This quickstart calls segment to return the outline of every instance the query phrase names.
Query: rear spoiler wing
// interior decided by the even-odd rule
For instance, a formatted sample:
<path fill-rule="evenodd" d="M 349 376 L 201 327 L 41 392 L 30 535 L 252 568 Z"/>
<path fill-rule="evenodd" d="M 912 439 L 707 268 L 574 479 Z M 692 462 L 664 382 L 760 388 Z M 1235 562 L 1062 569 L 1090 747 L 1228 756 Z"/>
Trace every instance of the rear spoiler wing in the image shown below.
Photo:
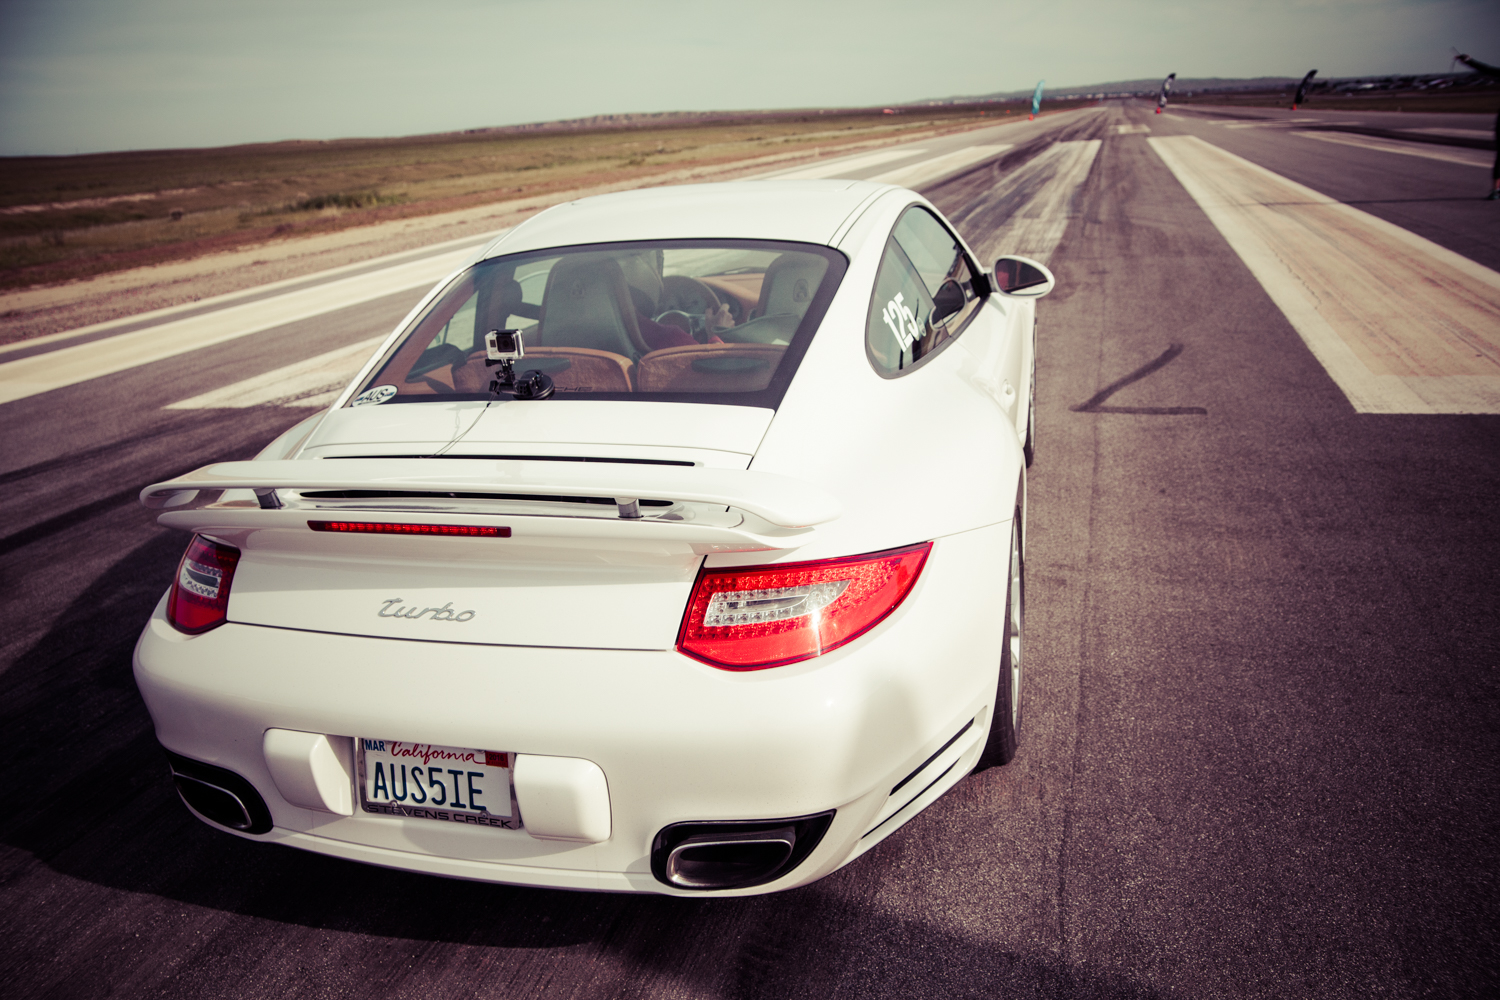
<path fill-rule="evenodd" d="M 291 527 L 336 513 L 311 498 L 303 502 L 297 493 L 350 491 L 431 494 L 435 502 L 455 493 L 505 494 L 511 496 L 611 498 L 617 505 L 618 517 L 581 516 L 576 518 L 476 511 L 433 515 L 435 521 L 489 519 L 526 524 L 525 535 L 685 541 L 709 551 L 796 548 L 810 540 L 817 525 L 837 519 L 842 510 L 836 498 L 813 484 L 777 474 L 744 470 L 546 461 L 445 458 L 437 459 L 339 459 L 221 462 L 143 489 L 139 501 L 148 508 L 164 510 L 158 523 L 187 530 L 232 532 L 274 527 Z M 641 512 L 641 499 L 727 508 L 731 518 L 660 520 Z M 361 520 L 410 520 L 412 511 L 378 511 L 373 500 L 361 504 Z M 218 502 L 218 494 L 230 490 L 252 490 L 258 504 Z"/>

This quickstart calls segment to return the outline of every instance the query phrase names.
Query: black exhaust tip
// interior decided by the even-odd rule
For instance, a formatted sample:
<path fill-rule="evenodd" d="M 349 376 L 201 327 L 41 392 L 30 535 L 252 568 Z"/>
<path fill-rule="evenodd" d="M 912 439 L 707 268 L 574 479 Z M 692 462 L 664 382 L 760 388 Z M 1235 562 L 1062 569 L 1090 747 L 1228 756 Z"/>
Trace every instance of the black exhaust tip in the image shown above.
<path fill-rule="evenodd" d="M 831 812 L 788 819 L 747 822 L 693 822 L 673 824 L 662 829 L 654 839 L 651 857 L 652 873 L 658 880 L 675 888 L 701 891 L 744 888 L 766 883 L 789 873 L 811 853 L 826 832 L 835 814 Z"/>
<path fill-rule="evenodd" d="M 251 783 L 233 771 L 197 761 L 166 751 L 170 764 L 173 780 L 179 794 L 186 804 L 203 817 L 217 824 L 245 833 L 262 834 L 269 832 L 273 825 L 267 804 Z"/>

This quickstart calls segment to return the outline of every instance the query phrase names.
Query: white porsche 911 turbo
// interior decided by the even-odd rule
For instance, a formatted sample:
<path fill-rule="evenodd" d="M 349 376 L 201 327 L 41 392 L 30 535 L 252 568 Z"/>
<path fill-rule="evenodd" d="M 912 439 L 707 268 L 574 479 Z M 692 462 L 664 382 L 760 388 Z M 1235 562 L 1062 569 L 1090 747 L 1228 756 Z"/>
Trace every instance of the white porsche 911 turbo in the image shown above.
<path fill-rule="evenodd" d="M 478 880 L 573 889 L 736 895 L 783 890 L 827 876 L 891 834 L 984 761 L 1010 761 L 1020 720 L 1025 486 L 1033 433 L 1034 301 L 1054 286 L 1041 264 L 1008 256 L 987 272 L 931 204 L 907 189 L 855 181 L 766 181 L 651 189 L 553 207 L 502 236 L 416 306 L 333 406 L 290 429 L 252 461 L 215 464 L 141 493 L 163 524 L 194 533 L 175 580 L 138 640 L 134 672 L 184 802 L 204 821 L 246 837 L 389 867 Z"/>

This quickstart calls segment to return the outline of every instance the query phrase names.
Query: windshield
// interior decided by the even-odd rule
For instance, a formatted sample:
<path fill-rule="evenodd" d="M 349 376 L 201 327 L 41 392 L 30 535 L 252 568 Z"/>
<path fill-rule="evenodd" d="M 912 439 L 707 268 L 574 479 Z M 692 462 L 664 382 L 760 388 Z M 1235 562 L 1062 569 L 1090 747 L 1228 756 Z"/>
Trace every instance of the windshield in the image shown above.
<path fill-rule="evenodd" d="M 777 405 L 844 271 L 845 258 L 829 248 L 804 244 L 700 240 L 584 246 L 513 255 L 482 261 L 454 280 L 399 340 L 350 404 L 492 398 L 489 385 L 500 369 L 486 365 L 486 332 L 517 330 L 525 356 L 513 364 L 518 375 L 537 370 L 552 379 L 558 399 L 642 399 Z"/>

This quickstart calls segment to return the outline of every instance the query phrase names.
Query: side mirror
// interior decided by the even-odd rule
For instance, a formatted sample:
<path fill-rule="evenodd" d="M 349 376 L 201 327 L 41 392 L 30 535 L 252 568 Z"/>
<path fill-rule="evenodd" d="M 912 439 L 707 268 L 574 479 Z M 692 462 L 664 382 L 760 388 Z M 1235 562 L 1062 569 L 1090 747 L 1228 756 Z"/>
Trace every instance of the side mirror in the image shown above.
<path fill-rule="evenodd" d="M 934 310 L 930 321 L 936 324 L 961 311 L 966 303 L 966 296 L 961 286 L 954 279 L 948 279 L 943 282 L 934 296 Z"/>
<path fill-rule="evenodd" d="M 998 258 L 994 270 L 996 290 L 1004 294 L 1020 297 L 1039 298 L 1048 294 L 1055 288 L 1055 278 L 1047 268 L 1035 260 L 1018 256 L 1009 255 Z"/>

